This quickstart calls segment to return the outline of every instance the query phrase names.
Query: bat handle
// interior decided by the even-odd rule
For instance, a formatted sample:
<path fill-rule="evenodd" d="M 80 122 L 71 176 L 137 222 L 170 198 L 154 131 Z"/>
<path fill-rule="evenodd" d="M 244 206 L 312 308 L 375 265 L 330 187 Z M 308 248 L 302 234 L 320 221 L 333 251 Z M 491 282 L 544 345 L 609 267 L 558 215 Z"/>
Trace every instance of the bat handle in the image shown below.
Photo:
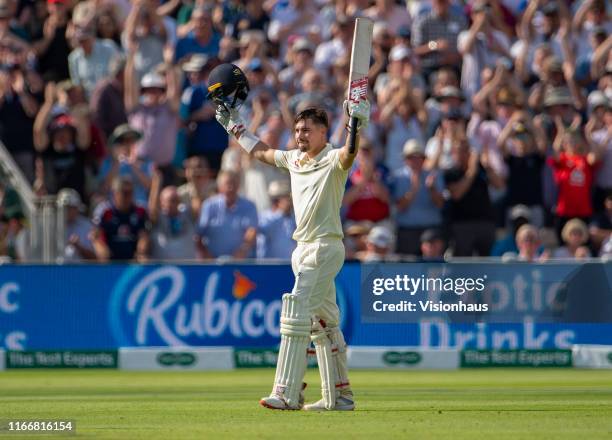
<path fill-rule="evenodd" d="M 355 117 L 351 117 L 349 123 L 349 132 L 348 136 L 349 136 L 348 142 L 349 148 L 349 154 L 354 154 L 356 148 L 356 144 L 358 131 L 358 119 Z"/>

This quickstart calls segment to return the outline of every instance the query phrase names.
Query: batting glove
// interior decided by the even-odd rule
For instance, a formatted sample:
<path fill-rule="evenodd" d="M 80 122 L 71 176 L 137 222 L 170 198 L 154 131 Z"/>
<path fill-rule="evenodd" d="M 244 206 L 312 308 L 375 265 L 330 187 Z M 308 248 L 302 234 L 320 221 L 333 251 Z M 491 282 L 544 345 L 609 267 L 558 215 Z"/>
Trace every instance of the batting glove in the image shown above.
<path fill-rule="evenodd" d="M 247 130 L 246 125 L 239 115 L 237 109 L 232 109 L 228 110 L 225 106 L 219 105 L 216 110 L 216 114 L 215 116 L 217 120 L 229 134 L 235 137 L 243 149 L 250 153 L 260 140 L 254 135 Z"/>
<path fill-rule="evenodd" d="M 344 107 L 347 113 L 350 118 L 354 117 L 358 119 L 359 122 L 358 127 L 359 130 L 366 128 L 368 126 L 370 114 L 370 102 L 366 99 L 362 99 L 357 102 L 346 100 L 344 102 Z"/>

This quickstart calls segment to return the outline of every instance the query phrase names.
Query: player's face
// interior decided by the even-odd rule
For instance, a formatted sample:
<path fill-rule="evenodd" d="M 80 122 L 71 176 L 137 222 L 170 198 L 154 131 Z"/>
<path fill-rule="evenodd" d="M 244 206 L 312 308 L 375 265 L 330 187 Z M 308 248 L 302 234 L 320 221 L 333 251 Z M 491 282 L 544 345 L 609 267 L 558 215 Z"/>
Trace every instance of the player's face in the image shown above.
<path fill-rule="evenodd" d="M 327 139 L 327 130 L 324 125 L 315 123 L 315 122 L 309 119 L 305 119 L 297 122 L 295 126 L 295 132 L 294 134 L 296 143 L 301 152 L 317 152 L 325 146 Z"/>

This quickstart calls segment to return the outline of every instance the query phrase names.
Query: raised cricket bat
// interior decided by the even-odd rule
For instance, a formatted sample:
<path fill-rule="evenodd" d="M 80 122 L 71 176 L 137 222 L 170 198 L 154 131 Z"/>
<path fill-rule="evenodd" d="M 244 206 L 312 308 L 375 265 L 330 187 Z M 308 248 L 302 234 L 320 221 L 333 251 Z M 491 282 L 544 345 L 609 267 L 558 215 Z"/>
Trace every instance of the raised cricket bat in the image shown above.
<path fill-rule="evenodd" d="M 358 102 L 359 100 L 367 98 L 368 88 L 368 73 L 369 69 L 372 44 L 373 22 L 367 18 L 357 18 L 355 24 L 350 65 L 349 82 L 347 98 L 349 101 Z M 350 118 L 349 125 L 349 152 L 354 153 L 356 145 L 357 126 L 358 122 L 357 118 Z"/>

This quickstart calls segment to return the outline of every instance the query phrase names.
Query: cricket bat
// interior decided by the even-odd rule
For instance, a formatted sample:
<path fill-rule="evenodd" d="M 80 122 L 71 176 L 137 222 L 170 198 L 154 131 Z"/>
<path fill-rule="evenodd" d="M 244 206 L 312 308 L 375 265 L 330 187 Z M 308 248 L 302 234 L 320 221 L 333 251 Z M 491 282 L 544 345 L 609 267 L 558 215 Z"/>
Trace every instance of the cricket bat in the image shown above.
<path fill-rule="evenodd" d="M 368 73 L 369 69 L 372 44 L 373 22 L 367 18 L 357 18 L 355 24 L 352 48 L 351 53 L 349 80 L 347 99 L 354 102 L 367 98 L 368 86 Z M 356 141 L 358 120 L 352 117 L 349 122 L 349 152 L 354 153 L 356 145 Z"/>

